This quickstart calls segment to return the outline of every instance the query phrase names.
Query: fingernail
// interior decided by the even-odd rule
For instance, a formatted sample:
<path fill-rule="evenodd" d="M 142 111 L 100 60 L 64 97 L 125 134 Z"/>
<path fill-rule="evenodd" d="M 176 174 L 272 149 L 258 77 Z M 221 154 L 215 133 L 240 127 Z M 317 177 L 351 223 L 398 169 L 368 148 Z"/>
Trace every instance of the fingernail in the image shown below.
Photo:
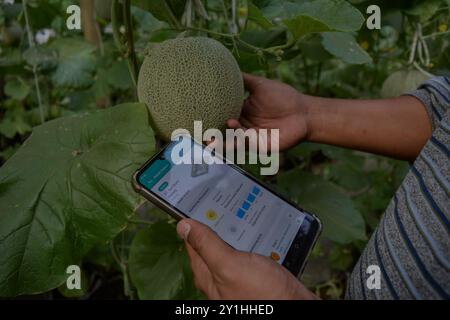
<path fill-rule="evenodd" d="M 186 240 L 191 229 L 191 227 L 186 221 L 182 220 L 177 225 L 177 231 L 178 235 L 183 239 Z"/>

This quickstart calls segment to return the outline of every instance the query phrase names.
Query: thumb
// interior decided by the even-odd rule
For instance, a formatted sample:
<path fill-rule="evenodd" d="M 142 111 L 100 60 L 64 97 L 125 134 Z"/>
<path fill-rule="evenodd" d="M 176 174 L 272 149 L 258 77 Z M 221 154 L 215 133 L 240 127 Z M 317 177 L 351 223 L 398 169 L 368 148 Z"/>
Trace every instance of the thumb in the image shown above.
<path fill-rule="evenodd" d="M 243 73 L 244 84 L 246 89 L 251 92 L 255 90 L 257 86 L 264 82 L 265 79 L 266 78 L 253 75 L 247 73 Z"/>
<path fill-rule="evenodd" d="M 209 227 L 201 223 L 191 219 L 182 219 L 177 225 L 177 232 L 195 251 L 203 260 L 211 271 L 219 271 L 224 268 L 224 267 L 230 259 L 228 257 L 236 251 L 226 243 Z"/>

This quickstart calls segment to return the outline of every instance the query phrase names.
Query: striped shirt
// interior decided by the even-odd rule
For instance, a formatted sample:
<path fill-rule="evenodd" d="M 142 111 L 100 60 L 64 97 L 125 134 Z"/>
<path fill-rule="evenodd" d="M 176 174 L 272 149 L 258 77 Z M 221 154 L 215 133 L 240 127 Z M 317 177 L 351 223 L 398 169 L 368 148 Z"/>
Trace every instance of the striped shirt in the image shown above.
<path fill-rule="evenodd" d="M 450 166 L 450 77 L 435 77 L 426 82 L 411 94 L 421 100 L 426 107 L 433 129 L 433 135 L 421 151 L 393 198 L 355 267 L 348 282 L 346 295 L 346 299 L 450 299 Z M 378 287 L 375 278 L 379 273 L 380 282 Z"/>

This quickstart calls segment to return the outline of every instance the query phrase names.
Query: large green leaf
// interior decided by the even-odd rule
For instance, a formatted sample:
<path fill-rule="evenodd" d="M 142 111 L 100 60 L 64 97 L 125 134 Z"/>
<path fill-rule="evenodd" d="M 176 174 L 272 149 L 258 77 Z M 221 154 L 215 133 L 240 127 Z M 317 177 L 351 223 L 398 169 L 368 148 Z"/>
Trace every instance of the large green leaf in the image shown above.
<path fill-rule="evenodd" d="M 144 0 L 132 0 L 132 5 L 136 6 L 149 12 L 157 19 L 164 22 L 173 23 L 173 18 L 178 19 L 180 18 L 184 10 L 185 0 L 150 0 L 152 1 Z"/>
<path fill-rule="evenodd" d="M 138 31 L 152 32 L 167 26 L 167 24 L 157 19 L 148 11 L 147 11 L 135 6 L 131 6 L 131 12 L 138 25 Z"/>
<path fill-rule="evenodd" d="M 322 37 L 318 34 L 307 38 L 299 43 L 298 46 L 301 51 L 302 55 L 303 55 L 309 59 L 316 61 L 320 61 L 323 62 L 328 60 L 333 56 L 329 52 L 324 49 L 322 43 Z"/>
<path fill-rule="evenodd" d="M 332 54 L 346 62 L 353 64 L 361 64 L 368 63 L 372 61 L 372 59 L 368 53 L 362 49 L 351 34 L 340 32 L 325 32 L 321 34 L 323 38 L 322 43 L 325 49 Z"/>
<path fill-rule="evenodd" d="M 66 280 L 66 266 L 80 263 L 81 259 L 95 243 L 109 241 L 126 226 L 128 218 L 133 212 L 139 201 L 139 196 L 132 190 L 130 180 L 133 171 L 152 154 L 154 147 L 154 137 L 148 122 L 147 108 L 142 104 L 130 103 L 90 113 L 80 114 L 51 121 L 34 129 L 31 136 L 0 170 L 0 296 L 12 296 L 42 292 L 55 288 Z"/>
<path fill-rule="evenodd" d="M 428 1 L 423 1 L 419 3 L 418 3 L 410 9 L 404 11 L 409 15 L 414 16 L 418 18 L 421 22 L 425 22 L 429 20 L 439 9 L 443 3 L 445 1 L 437 0 L 426 0 Z"/>
<path fill-rule="evenodd" d="M 302 37 L 307 34 L 333 30 L 331 28 L 321 21 L 307 15 L 300 15 L 290 19 L 286 19 L 283 21 L 291 32 L 294 38 L 298 39 Z"/>
<path fill-rule="evenodd" d="M 275 0 L 252 0 L 252 2 L 256 7 L 260 9 L 263 15 L 269 19 L 273 20 L 278 19 L 285 18 L 288 13 L 289 15 L 290 8 L 298 5 L 295 1 Z"/>
<path fill-rule="evenodd" d="M 263 15 L 259 8 L 256 6 L 250 1 L 249 0 L 248 7 L 248 20 L 250 20 L 261 26 L 262 28 L 267 29 L 268 29 L 274 26 L 273 25 L 271 21 Z"/>
<path fill-rule="evenodd" d="M 129 263 L 131 279 L 138 291 L 139 299 L 192 299 L 201 297 L 199 291 L 195 288 L 187 254 L 184 247 L 183 241 L 177 236 L 174 225 L 170 224 L 165 221 L 161 221 L 155 223 L 149 227 L 140 231 L 135 237 L 130 249 Z"/>
<path fill-rule="evenodd" d="M 280 187 L 286 191 L 294 201 L 298 202 L 300 206 L 318 215 L 322 221 L 324 226 L 323 235 L 329 239 L 342 244 L 349 243 L 355 240 L 363 240 L 366 238 L 365 231 L 365 224 L 361 215 L 354 205 L 352 201 L 348 196 L 344 195 L 336 185 L 317 176 L 298 170 L 292 170 L 281 175 L 278 180 Z"/>
<path fill-rule="evenodd" d="M 280 45 L 286 42 L 286 33 L 283 29 L 260 30 L 252 29 L 254 30 L 249 30 L 245 31 L 240 34 L 240 38 L 245 41 L 255 46 L 263 48 Z M 247 48 L 244 46 L 242 46 L 242 50 L 245 50 Z M 254 52 L 253 50 L 248 52 Z"/>
<path fill-rule="evenodd" d="M 89 43 L 80 39 L 65 39 L 61 38 L 53 42 L 50 47 L 58 51 L 57 67 L 52 76 L 52 80 L 59 86 L 79 88 L 89 86 L 94 81 L 92 74 L 95 69 L 95 57 L 94 55 L 95 47 Z"/>
<path fill-rule="evenodd" d="M 17 134 L 22 135 L 28 133 L 31 129 L 29 121 L 26 116 L 26 112 L 23 106 L 16 106 L 12 108 L 7 110 L 4 114 L 4 118 L 0 122 L 0 133 L 8 138 L 12 139 Z"/>
<path fill-rule="evenodd" d="M 130 89 L 133 85 L 133 83 L 125 60 L 120 60 L 122 61 L 117 61 L 113 63 L 113 64 L 109 69 L 107 73 L 108 78 L 107 82 L 114 88 L 124 90 Z"/>
<path fill-rule="evenodd" d="M 18 79 L 14 79 L 7 82 L 4 88 L 5 94 L 16 100 L 22 100 L 26 98 L 30 92 L 30 86 L 21 78 L 16 78 Z"/>
<path fill-rule="evenodd" d="M 27 63 L 31 66 L 35 66 L 39 68 L 39 70 L 47 70 L 53 68 L 57 63 L 58 57 L 57 50 L 53 49 L 43 46 L 33 46 L 35 47 L 30 47 L 23 52 L 23 57 Z"/>
<path fill-rule="evenodd" d="M 281 20 L 288 28 L 296 40 L 307 34 L 325 31 L 343 31 L 347 32 L 359 30 L 364 20 L 363 15 L 354 7 L 344 0 L 320 0 L 304 2 L 300 3 L 291 1 L 261 0 L 255 2 L 255 5 L 260 8 L 263 14 L 268 18 L 274 20 Z"/>

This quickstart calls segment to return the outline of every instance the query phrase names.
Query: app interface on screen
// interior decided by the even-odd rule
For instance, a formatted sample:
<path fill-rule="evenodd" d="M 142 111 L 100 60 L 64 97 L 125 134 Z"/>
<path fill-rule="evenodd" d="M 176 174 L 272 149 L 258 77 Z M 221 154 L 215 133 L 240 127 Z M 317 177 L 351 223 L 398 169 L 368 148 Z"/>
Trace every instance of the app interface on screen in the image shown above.
<path fill-rule="evenodd" d="M 139 177 L 140 183 L 189 217 L 210 226 L 221 238 L 236 249 L 261 254 L 270 257 L 281 265 L 305 217 L 303 213 L 227 164 L 174 164 L 171 160 L 171 149 L 179 142 L 174 142 L 165 150 L 163 159 L 156 159 Z"/>

